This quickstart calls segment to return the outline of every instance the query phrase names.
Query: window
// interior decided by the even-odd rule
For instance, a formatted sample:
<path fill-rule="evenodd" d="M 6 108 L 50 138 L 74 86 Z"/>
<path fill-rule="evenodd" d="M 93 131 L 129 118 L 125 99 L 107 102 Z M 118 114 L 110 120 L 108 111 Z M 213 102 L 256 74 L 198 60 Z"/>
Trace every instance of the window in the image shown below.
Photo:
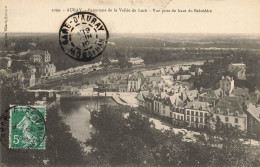
<path fill-rule="evenodd" d="M 203 112 L 200 112 L 200 117 L 203 117 Z"/>
<path fill-rule="evenodd" d="M 183 116 L 181 116 L 181 120 L 183 121 Z"/>
<path fill-rule="evenodd" d="M 194 122 L 194 117 L 191 117 L 191 122 Z"/>
<path fill-rule="evenodd" d="M 203 118 L 200 118 L 200 123 L 203 123 Z"/>
<path fill-rule="evenodd" d="M 189 116 L 187 116 L 187 121 L 190 121 Z"/>
<path fill-rule="evenodd" d="M 188 109 L 187 111 L 187 115 L 190 115 L 190 111 Z"/>
<path fill-rule="evenodd" d="M 235 118 L 235 123 L 238 123 L 238 118 Z"/>
<path fill-rule="evenodd" d="M 176 114 L 174 114 L 174 118 L 176 118 Z"/>
<path fill-rule="evenodd" d="M 198 117 L 196 117 L 196 122 L 198 122 Z"/>
<path fill-rule="evenodd" d="M 191 111 L 191 115 L 193 116 L 194 115 L 194 111 Z"/>
<path fill-rule="evenodd" d="M 163 110 L 163 114 L 165 114 L 165 110 Z"/>
<path fill-rule="evenodd" d="M 177 115 L 179 121 L 180 117 L 178 114 L 178 117 Z"/>
<path fill-rule="evenodd" d="M 229 118 L 227 117 L 225 117 L 225 121 L 228 122 L 229 120 Z"/>
<path fill-rule="evenodd" d="M 198 116 L 198 112 L 195 112 L 196 116 Z"/>
<path fill-rule="evenodd" d="M 207 113 L 205 113 L 205 117 L 207 117 Z"/>

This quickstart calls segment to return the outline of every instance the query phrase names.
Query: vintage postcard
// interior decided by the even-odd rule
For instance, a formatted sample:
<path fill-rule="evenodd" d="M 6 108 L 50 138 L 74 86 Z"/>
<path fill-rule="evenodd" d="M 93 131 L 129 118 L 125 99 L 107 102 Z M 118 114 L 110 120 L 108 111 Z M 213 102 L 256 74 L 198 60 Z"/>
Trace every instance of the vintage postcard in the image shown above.
<path fill-rule="evenodd" d="M 231 166 L 260 166 L 260 0 L 108 0 L 0 0 L 0 166 L 98 166 L 121 166 L 125 167 L 140 166 L 180 166 L 184 167 L 203 166 Z"/>

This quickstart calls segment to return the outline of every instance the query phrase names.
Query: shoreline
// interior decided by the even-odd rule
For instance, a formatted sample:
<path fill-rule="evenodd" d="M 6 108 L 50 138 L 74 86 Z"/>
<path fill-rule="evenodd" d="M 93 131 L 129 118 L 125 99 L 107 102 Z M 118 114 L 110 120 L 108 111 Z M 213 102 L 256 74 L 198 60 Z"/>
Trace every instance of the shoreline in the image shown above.
<path fill-rule="evenodd" d="M 53 81 L 49 80 L 49 84 L 47 78 L 47 83 L 45 83 L 41 85 L 35 85 L 33 89 L 38 89 L 43 88 L 50 89 L 56 87 L 60 84 L 62 83 L 66 83 L 70 82 L 74 80 L 78 80 L 82 82 L 87 81 L 92 82 L 94 82 L 90 80 L 97 80 L 94 78 L 102 77 L 103 75 L 107 75 L 111 73 L 122 74 L 128 74 L 133 72 L 138 71 L 150 70 L 164 67 L 171 66 L 185 66 L 195 64 L 204 64 L 202 63 L 206 61 L 204 60 L 194 61 L 190 60 L 186 61 L 179 61 L 161 62 L 159 63 L 142 66 L 135 66 L 130 68 L 118 69 L 112 69 L 107 71 L 101 70 L 103 71 L 93 71 L 89 73 L 85 74 L 80 74 L 79 76 L 79 73 L 72 74 L 64 78 L 61 77 L 57 78 Z"/>

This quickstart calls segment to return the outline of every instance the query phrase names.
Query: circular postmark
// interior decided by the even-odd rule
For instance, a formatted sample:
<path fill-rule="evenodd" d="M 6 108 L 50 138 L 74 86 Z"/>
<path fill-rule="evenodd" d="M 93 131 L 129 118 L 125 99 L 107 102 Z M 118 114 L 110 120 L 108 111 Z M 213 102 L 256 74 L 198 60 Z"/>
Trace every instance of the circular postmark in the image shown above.
<path fill-rule="evenodd" d="M 45 149 L 45 114 L 44 117 L 45 111 L 41 111 L 37 108 L 29 106 L 13 106 L 5 111 L 1 116 L 0 119 L 0 123 L 1 134 L 0 139 L 3 145 L 8 148 L 15 149 Z"/>
<path fill-rule="evenodd" d="M 87 62 L 101 55 L 104 50 L 106 46 L 109 35 L 108 31 L 103 21 L 94 14 L 89 12 L 78 12 L 71 15 L 65 19 L 60 28 L 59 33 L 59 42 L 62 49 L 66 54 L 74 59 L 79 61 L 83 61 Z"/>

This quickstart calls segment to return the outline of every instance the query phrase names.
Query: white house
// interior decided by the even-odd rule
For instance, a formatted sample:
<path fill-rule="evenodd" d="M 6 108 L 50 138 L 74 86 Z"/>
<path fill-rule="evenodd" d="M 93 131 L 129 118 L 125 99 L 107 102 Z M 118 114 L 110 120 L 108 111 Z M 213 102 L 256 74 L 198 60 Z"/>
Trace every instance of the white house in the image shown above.
<path fill-rule="evenodd" d="M 139 65 L 145 62 L 144 61 L 144 60 L 139 57 L 134 57 L 136 58 L 129 58 L 129 62 L 134 65 Z"/>
<path fill-rule="evenodd" d="M 224 77 L 223 75 L 222 78 L 220 81 L 220 88 L 224 93 L 225 94 L 229 96 L 232 92 L 234 88 L 234 79 L 228 76 Z"/>
<path fill-rule="evenodd" d="M 209 103 L 205 102 L 195 101 L 191 102 L 189 102 L 185 107 L 185 113 L 186 117 L 185 119 L 188 124 L 188 126 L 196 128 L 205 128 L 207 125 L 209 113 L 210 112 Z"/>
<path fill-rule="evenodd" d="M 222 123 L 229 124 L 242 130 L 246 130 L 247 128 L 247 116 L 243 111 L 242 107 L 237 100 L 231 100 L 226 98 L 224 99 L 220 99 L 216 106 L 213 109 L 213 115 L 215 122 L 216 122 L 219 118 Z"/>
<path fill-rule="evenodd" d="M 237 78 L 238 79 L 242 80 L 246 80 L 246 73 L 245 75 L 246 69 L 246 65 L 242 63 L 232 63 L 228 65 L 228 71 L 233 73 Z"/>

